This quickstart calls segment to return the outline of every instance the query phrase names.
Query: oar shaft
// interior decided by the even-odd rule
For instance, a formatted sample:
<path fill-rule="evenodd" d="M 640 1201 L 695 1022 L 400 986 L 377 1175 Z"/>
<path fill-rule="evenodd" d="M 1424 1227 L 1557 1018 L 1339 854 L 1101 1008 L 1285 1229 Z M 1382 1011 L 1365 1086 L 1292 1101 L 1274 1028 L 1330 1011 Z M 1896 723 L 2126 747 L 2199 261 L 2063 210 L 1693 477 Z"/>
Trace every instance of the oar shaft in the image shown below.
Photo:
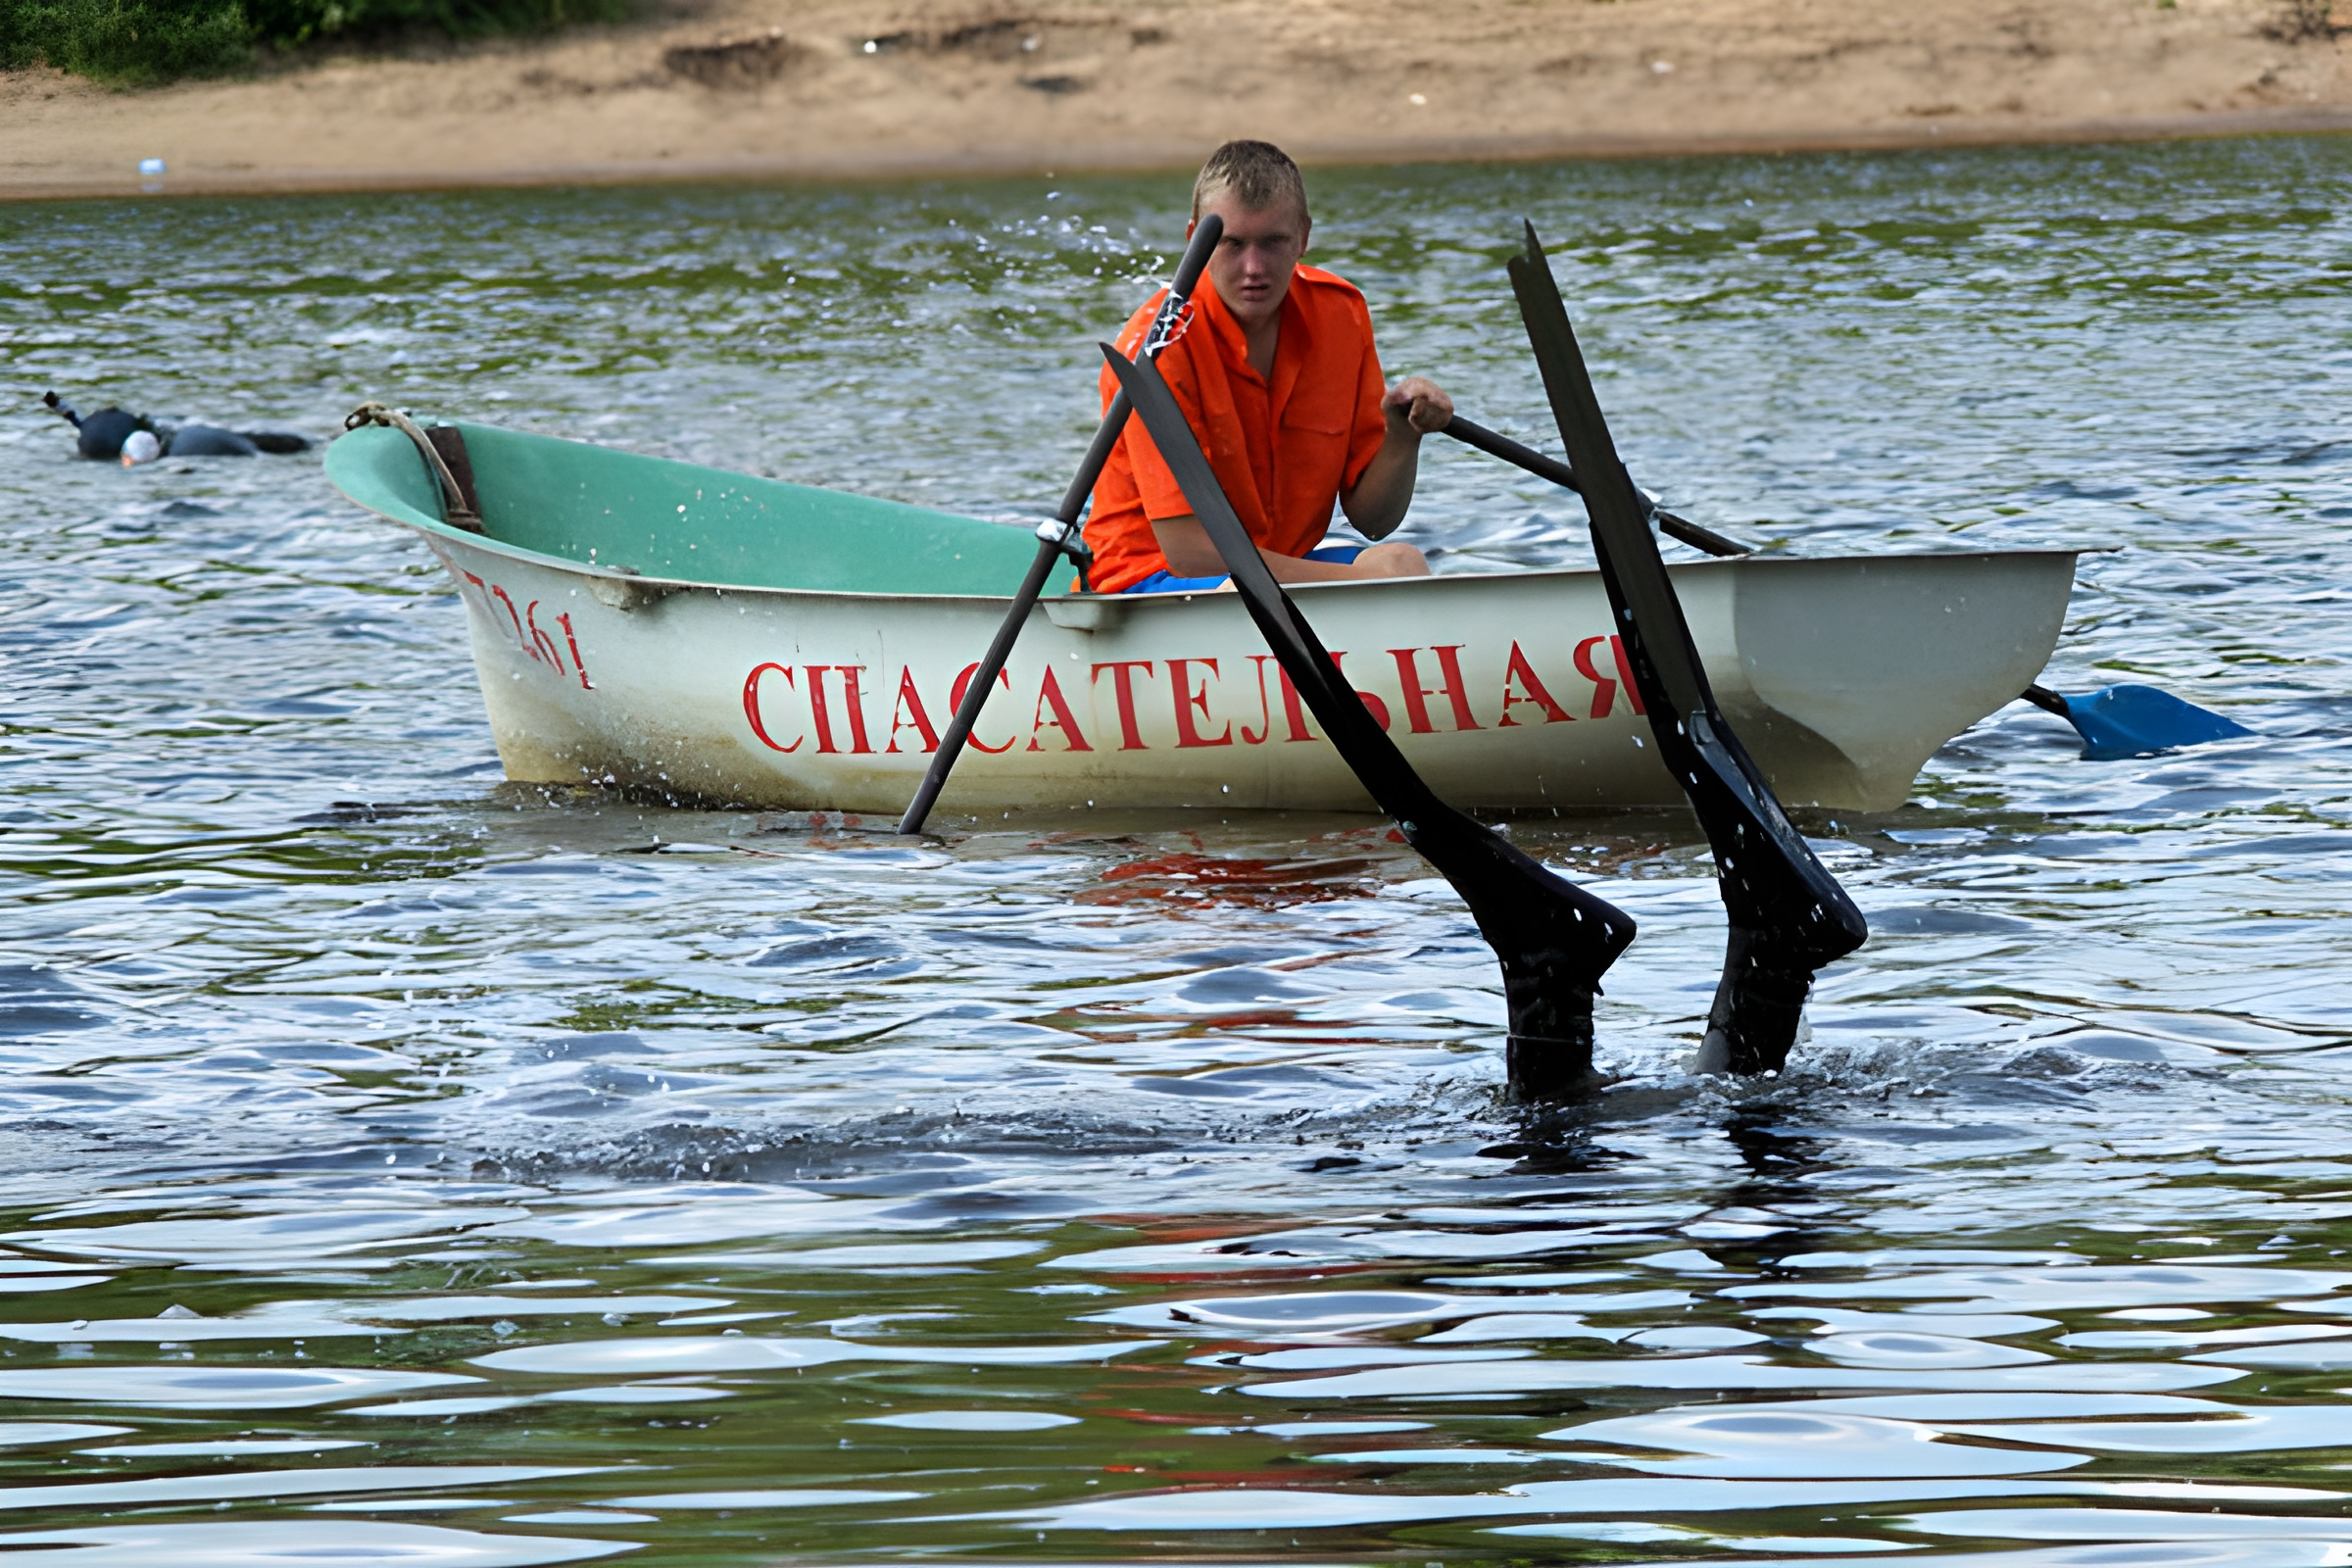
<path fill-rule="evenodd" d="M 900 833 L 918 833 L 945 783 L 956 758 L 959 755 L 1034 604 L 1062 552 L 1053 541 L 1042 541 L 1016 597 L 1014 610 L 1001 625 L 978 665 L 942 740 L 938 751 L 899 827 Z"/>
<path fill-rule="evenodd" d="M 1443 430 L 1461 442 L 1580 495 L 1583 487 L 1570 466 L 1456 415 Z M 1658 508 L 1653 514 L 1659 529 L 1677 540 L 1712 556 L 1728 558 L 1751 554 L 1754 549 Z"/>
<path fill-rule="evenodd" d="M 1131 405 L 1123 388 L 1113 398 L 1055 514 L 1057 520 L 1066 526 L 1077 521 L 1130 418 Z"/>
<path fill-rule="evenodd" d="M 2062 695 L 2037 683 L 2029 685 L 2019 698 L 2060 717 L 2073 721 L 2073 715 L 2069 705 Z"/>
<path fill-rule="evenodd" d="M 1131 416 L 1132 405 L 1124 389 L 1115 394 L 1055 514 L 1055 522 L 1040 527 L 1040 549 L 989 649 L 978 665 L 898 830 L 902 835 L 919 832 L 963 749 L 1019 634 L 1046 584 L 1068 531 L 1077 521 Z M 1199 220 L 1154 321 L 1138 347 L 1139 356 L 1152 357 L 1173 338 L 1170 332 L 1196 289 L 1222 235 L 1222 220 L 1211 214 Z"/>
<path fill-rule="evenodd" d="M 1579 478 L 1568 465 L 1474 422 L 1457 414 L 1452 416 L 1442 432 L 1465 444 L 1573 492 L 1583 493 Z"/>

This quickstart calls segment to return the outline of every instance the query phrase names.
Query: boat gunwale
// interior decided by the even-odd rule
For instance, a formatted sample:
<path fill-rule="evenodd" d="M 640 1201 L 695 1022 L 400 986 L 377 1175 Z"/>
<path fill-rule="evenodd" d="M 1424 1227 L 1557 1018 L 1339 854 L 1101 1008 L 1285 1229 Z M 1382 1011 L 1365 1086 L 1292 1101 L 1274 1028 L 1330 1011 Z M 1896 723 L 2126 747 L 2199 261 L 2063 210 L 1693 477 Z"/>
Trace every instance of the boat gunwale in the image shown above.
<path fill-rule="evenodd" d="M 909 594 L 832 589 L 802 589 L 705 581 L 621 572 L 536 551 L 440 522 L 392 515 L 346 496 L 354 505 L 391 523 L 503 557 L 594 580 L 599 579 L 635 590 L 656 589 L 666 597 L 687 591 L 787 599 L 828 599 L 917 604 L 980 603 L 1000 606 L 1011 602 L 1012 594 Z M 1668 562 L 1669 569 L 1750 568 L 1849 562 L 1876 564 L 1921 560 L 1984 560 L 2117 554 L 2119 545 L 1826 555 L 1756 554 Z M 1434 573 L 1428 576 L 1291 584 L 1286 591 L 1316 593 L 1448 582 L 1522 581 L 1552 577 L 1590 577 L 1598 574 L 1598 566 L 1560 566 L 1486 572 Z M 1148 594 L 1062 594 L 1039 604 L 1117 604 L 1131 606 L 1226 597 L 1220 589 Z"/>

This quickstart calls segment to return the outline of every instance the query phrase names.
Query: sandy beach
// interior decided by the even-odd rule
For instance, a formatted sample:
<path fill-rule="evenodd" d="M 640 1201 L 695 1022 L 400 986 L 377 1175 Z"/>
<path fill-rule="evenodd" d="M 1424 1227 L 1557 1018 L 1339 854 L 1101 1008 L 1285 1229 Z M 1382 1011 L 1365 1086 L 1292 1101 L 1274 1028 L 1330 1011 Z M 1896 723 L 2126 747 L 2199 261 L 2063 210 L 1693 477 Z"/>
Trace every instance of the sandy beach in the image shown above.
<path fill-rule="evenodd" d="M 140 191 L 139 160 L 165 159 L 164 193 L 332 190 L 681 178 L 786 178 L 1182 168 L 1226 135 L 1265 135 L 1311 162 L 1607 156 L 2141 138 L 2352 128 L 2352 4 L 2330 15 L 2312 0 L 1458 0 L 1441 7 L 1388 0 L 1063 0 L 1048 9 L 923 0 L 702 0 L 627 25 L 582 29 L 552 38 L 275 61 L 251 78 L 115 91 L 44 71 L 0 74 L 0 196 L 113 196 Z"/>

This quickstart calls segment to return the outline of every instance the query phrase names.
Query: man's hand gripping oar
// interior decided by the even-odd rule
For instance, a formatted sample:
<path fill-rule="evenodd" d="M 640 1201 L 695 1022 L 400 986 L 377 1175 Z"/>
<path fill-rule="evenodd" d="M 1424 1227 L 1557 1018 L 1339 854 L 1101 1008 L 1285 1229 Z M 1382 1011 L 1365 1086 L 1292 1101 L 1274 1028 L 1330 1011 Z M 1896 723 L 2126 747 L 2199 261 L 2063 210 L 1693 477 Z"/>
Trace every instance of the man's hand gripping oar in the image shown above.
<path fill-rule="evenodd" d="M 990 647 L 973 671 L 964 695 L 898 829 L 901 834 L 918 833 L 969 738 L 972 729 L 1057 560 L 1067 554 L 1084 572 L 1091 560 L 1077 522 L 1131 414 L 1131 402 L 1123 389 L 1111 402 L 1053 520 L 1038 525 L 1039 550 Z M 1211 213 L 1199 220 L 1167 293 L 1139 350 L 1141 358 L 1152 360 L 1180 332 L 1185 310 L 1223 233 L 1223 220 Z"/>
<path fill-rule="evenodd" d="M 1440 801 L 1369 714 L 1297 607 L 1277 582 L 1226 498 L 1171 392 L 1149 359 L 1132 364 L 1106 343 L 1102 351 L 1194 513 L 1214 544 L 1246 608 L 1294 686 L 1375 802 L 1397 821 L 1404 838 L 1458 891 L 1501 963 L 1509 1017 L 1508 1077 L 1512 1092 L 1524 1099 L 1551 1098 L 1586 1088 L 1592 1081 L 1592 1001 L 1602 974 L 1636 936 L 1633 918 L 1537 863 L 1490 829 Z"/>
<path fill-rule="evenodd" d="M 1662 760 L 1685 790 L 1712 846 L 1731 928 L 1726 961 L 1695 1068 L 1748 1074 L 1783 1067 L 1794 1038 L 1814 973 L 1863 944 L 1869 934 L 1863 917 L 1792 824 L 1718 709 L 1647 520 L 1642 501 L 1619 460 L 1547 263 L 1530 223 L 1523 253 L 1508 262 L 1514 292 L 1588 512 L 1594 551 Z"/>

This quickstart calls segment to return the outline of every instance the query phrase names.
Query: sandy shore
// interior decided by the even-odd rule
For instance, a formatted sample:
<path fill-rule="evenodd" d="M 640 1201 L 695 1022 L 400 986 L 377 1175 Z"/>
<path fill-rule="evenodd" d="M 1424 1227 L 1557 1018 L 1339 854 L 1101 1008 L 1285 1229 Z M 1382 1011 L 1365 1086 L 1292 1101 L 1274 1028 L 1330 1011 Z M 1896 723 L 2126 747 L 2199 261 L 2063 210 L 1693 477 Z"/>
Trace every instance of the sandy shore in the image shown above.
<path fill-rule="evenodd" d="M 317 190 L 678 178 L 771 178 L 1185 167 L 1229 134 L 1264 135 L 1316 162 L 1643 154 L 2154 137 L 2352 128 L 2352 0 L 2328 18 L 2316 0 L 1062 0 L 1049 8 L 933 0 L 697 0 L 633 25 L 427 53 L 324 55 L 243 80 L 113 92 L 43 71 L 0 74 L 0 196 L 131 194 L 141 158 L 165 158 L 167 193 Z"/>

